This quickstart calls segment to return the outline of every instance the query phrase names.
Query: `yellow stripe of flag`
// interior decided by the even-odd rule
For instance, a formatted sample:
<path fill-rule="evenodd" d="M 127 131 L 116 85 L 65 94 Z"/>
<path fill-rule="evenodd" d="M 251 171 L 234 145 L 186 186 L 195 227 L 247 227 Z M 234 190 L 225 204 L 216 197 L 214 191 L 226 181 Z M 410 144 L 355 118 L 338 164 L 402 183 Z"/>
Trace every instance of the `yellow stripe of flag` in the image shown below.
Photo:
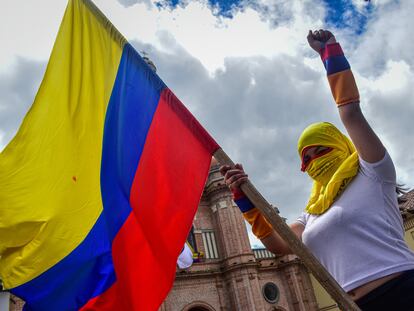
<path fill-rule="evenodd" d="M 5 288 L 13 288 L 34 278 L 54 265 L 76 248 L 86 236 L 102 211 L 102 204 L 100 190 L 100 170 L 104 121 L 106 110 L 116 75 L 125 41 L 101 16 L 95 7 L 87 0 L 74 0 L 69 2 L 43 81 L 33 104 L 16 136 L 0 155 L 0 278 L 5 280 Z M 70 49 L 70 55 L 64 55 Z"/>

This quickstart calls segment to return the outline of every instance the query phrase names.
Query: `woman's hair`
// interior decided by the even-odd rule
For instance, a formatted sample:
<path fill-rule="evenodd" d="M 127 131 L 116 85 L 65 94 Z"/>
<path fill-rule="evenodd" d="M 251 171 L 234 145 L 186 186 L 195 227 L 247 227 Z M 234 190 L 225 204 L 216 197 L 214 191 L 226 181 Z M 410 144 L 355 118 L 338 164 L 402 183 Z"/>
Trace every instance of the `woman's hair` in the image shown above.
<path fill-rule="evenodd" d="M 401 204 L 407 201 L 407 199 L 403 196 L 410 190 L 403 184 L 397 184 L 396 189 L 397 196 L 398 202 L 398 204 Z"/>

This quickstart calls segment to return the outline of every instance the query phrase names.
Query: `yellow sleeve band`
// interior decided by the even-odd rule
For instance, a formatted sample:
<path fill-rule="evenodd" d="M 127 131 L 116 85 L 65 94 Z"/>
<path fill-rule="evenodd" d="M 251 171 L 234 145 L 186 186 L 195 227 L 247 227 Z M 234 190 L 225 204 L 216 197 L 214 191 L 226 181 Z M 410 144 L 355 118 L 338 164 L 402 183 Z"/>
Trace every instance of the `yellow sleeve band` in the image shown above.
<path fill-rule="evenodd" d="M 242 214 L 246 220 L 252 227 L 252 231 L 255 236 L 259 239 L 262 239 L 266 237 L 272 233 L 273 229 L 272 227 L 263 216 L 257 208 L 254 208 Z"/>
<path fill-rule="evenodd" d="M 328 76 L 328 79 L 333 96 L 338 106 L 339 106 L 355 102 L 359 102 L 359 94 L 358 90 L 352 71 L 349 69 L 345 70 Z"/>

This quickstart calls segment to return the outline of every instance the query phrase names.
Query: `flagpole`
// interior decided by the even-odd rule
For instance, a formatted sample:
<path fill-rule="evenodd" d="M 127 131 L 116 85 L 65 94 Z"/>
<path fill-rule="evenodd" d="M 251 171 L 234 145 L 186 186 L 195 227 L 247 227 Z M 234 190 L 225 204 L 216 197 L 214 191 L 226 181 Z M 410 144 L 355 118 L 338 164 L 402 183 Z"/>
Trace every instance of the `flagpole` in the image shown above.
<path fill-rule="evenodd" d="M 306 247 L 296 235 L 291 231 L 289 227 L 276 211 L 257 190 L 250 181 L 249 181 L 241 185 L 241 189 L 253 204 L 256 208 L 257 207 L 274 229 L 289 246 L 292 251 L 299 257 L 307 268 L 311 271 L 314 276 L 336 302 L 341 309 L 341 310 L 352 311 L 361 311 L 355 303 L 323 266 L 320 263 L 316 258 Z M 214 158 L 222 165 L 227 165 L 234 166 L 234 163 L 226 153 L 220 148 L 214 154 Z"/>

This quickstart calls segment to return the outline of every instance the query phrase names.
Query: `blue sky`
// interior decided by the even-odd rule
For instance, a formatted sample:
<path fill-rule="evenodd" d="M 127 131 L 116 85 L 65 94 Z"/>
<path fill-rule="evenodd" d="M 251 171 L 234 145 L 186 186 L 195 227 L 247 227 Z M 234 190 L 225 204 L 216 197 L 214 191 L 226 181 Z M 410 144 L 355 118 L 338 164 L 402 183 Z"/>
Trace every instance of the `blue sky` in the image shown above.
<path fill-rule="evenodd" d="M 325 22 L 328 26 L 331 25 L 335 26 L 335 28 L 350 28 L 354 32 L 358 34 L 362 34 L 366 29 L 367 22 L 368 22 L 374 11 L 374 7 L 371 3 L 367 1 L 363 7 L 359 10 L 352 1 L 342 0 L 324 0 L 327 8 L 328 14 L 326 15 Z"/>
<path fill-rule="evenodd" d="M 350 28 L 354 33 L 361 34 L 365 31 L 367 23 L 374 10 L 374 6 L 367 0 L 364 5 L 357 8 L 354 2 L 349 0 L 323 0 L 324 3 L 328 12 L 325 18 L 325 22 L 327 26 L 333 26 L 336 28 Z M 262 10 L 267 6 L 256 1 L 244 1 L 234 0 L 230 1 L 208 0 L 209 4 L 213 7 L 217 9 L 217 15 L 229 18 L 232 18 L 235 11 L 250 7 L 254 8 L 259 6 Z M 168 6 L 174 8 L 178 5 L 184 6 L 189 3 L 176 0 L 168 0 L 156 2 L 160 7 Z"/>

